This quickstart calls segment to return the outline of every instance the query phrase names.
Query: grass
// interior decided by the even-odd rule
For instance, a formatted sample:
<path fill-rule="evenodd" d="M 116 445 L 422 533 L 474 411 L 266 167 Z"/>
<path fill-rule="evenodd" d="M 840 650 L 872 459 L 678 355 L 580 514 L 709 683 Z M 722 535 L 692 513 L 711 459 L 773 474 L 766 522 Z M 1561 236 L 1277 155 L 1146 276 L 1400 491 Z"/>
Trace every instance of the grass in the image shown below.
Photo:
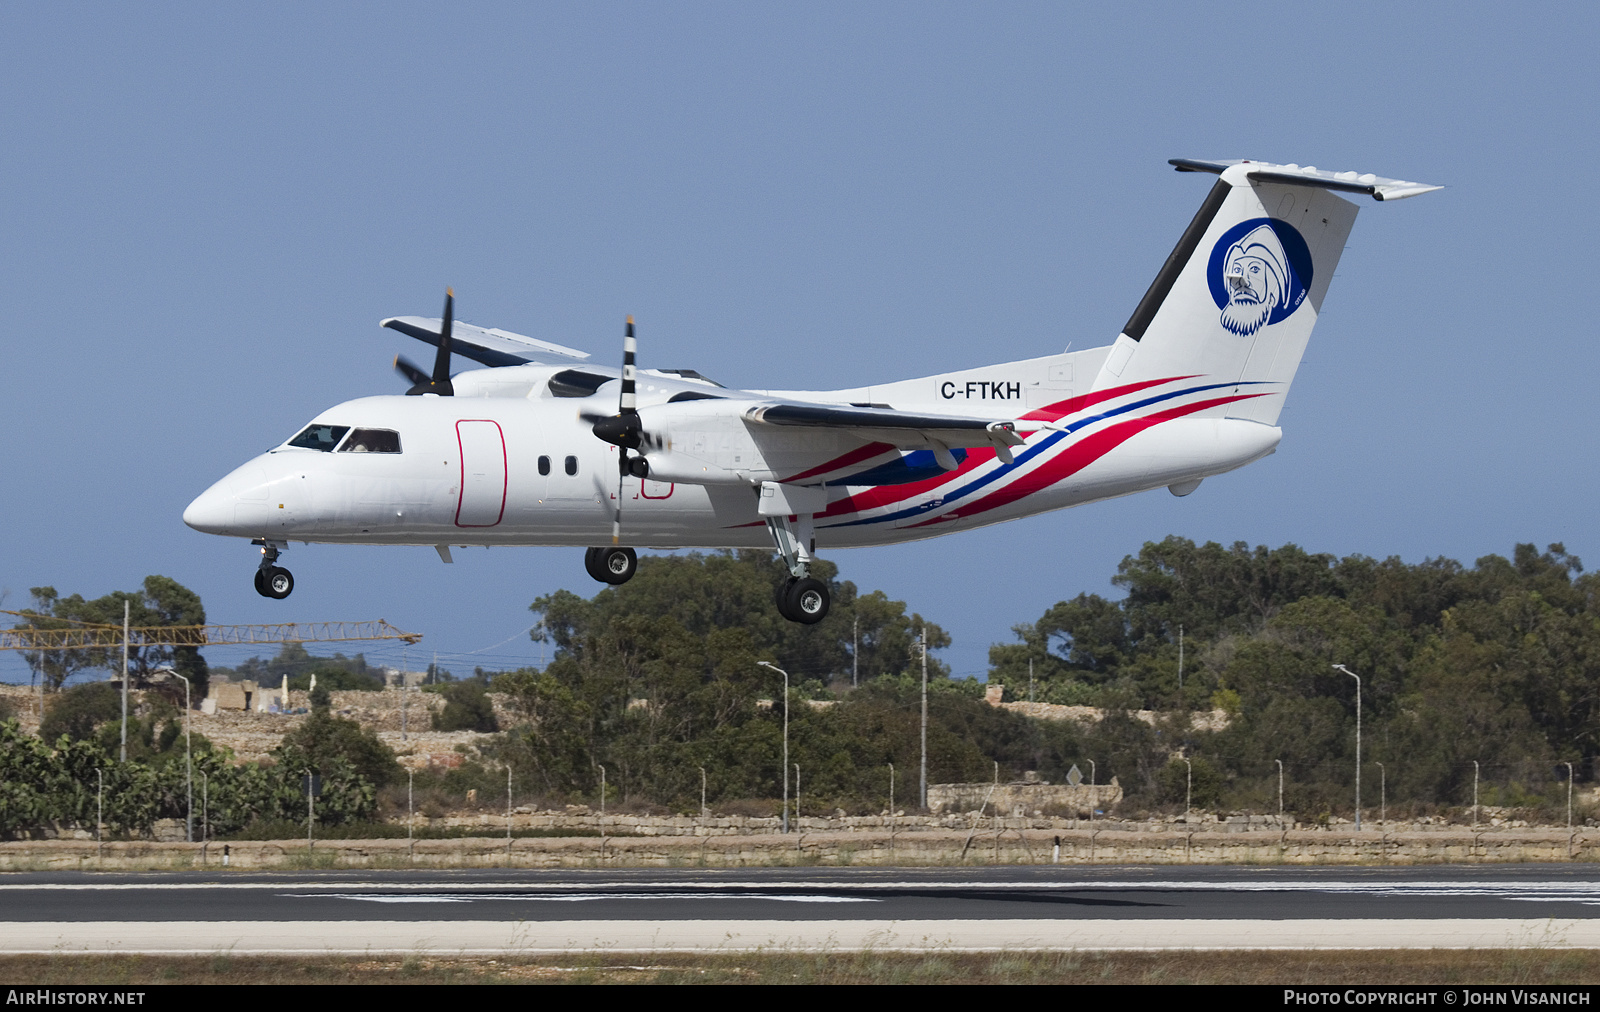
<path fill-rule="evenodd" d="M 1071 952 L 975 954 L 948 952 L 909 954 L 877 952 L 727 954 L 723 955 L 588 953 L 538 957 L 254 957 L 221 953 L 209 956 L 69 955 L 0 957 L 0 979 L 22 985 L 253 984 L 452 984 L 475 983 L 765 984 L 786 983 L 838 984 L 1041 983 L 1332 985 L 1563 985 L 1600 983 L 1600 950 L 1498 949 L 1492 950 L 1261 951 L 1251 952 Z"/>

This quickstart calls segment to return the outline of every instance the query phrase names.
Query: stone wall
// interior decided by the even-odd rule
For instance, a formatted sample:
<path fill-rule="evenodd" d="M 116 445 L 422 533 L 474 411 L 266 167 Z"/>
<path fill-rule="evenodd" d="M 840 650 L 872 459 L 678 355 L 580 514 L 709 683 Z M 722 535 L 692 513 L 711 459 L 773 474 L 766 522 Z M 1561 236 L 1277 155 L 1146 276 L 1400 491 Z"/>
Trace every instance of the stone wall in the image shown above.
<path fill-rule="evenodd" d="M 1116 777 L 1107 785 L 1058 785 L 1029 781 L 1019 781 L 996 785 L 977 783 L 928 785 L 928 806 L 933 813 L 985 811 L 989 813 L 1018 817 L 1035 815 L 1077 813 L 1086 818 L 1094 809 L 1105 813 L 1121 802 L 1124 794 Z"/>
<path fill-rule="evenodd" d="M 1304 831 L 1230 833 L 1208 832 L 1129 833 L 1112 830 L 1042 830 L 1005 827 L 958 831 L 797 832 L 708 836 L 497 838 L 409 841 L 403 839 L 317 842 L 309 852 L 304 840 L 227 843 L 230 868 L 341 867 L 590 867 L 828 865 L 1138 864 L 1151 865 L 1215 864 L 1302 865 L 1546 862 L 1589 862 L 1600 860 L 1600 834 L 1557 831 L 1510 831 L 1395 834 Z M 0 870 L 125 870 L 221 866 L 224 845 L 150 842 L 96 844 L 91 840 L 0 843 Z"/>

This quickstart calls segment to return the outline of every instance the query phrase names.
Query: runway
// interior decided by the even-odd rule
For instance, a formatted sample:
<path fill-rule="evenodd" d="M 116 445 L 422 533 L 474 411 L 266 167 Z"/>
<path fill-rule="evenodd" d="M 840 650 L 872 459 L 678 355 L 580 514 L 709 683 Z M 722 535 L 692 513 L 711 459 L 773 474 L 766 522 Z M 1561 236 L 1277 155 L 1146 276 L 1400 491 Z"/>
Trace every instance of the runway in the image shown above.
<path fill-rule="evenodd" d="M 553 953 L 577 951 L 915 950 L 1600 947 L 1600 869 L 1570 864 L 1423 868 L 1017 867 L 946 869 L 845 868 L 226 874 L 19 874 L 0 877 L 0 952 L 293 953 Z"/>

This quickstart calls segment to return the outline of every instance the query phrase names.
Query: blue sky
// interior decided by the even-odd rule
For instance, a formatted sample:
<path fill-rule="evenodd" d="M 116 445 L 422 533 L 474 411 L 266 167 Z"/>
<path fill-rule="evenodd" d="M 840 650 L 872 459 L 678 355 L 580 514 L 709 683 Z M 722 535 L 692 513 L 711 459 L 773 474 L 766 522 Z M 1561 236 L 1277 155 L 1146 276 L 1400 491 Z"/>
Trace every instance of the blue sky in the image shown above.
<path fill-rule="evenodd" d="M 695 368 L 729 386 L 842 387 L 1110 343 L 1203 197 L 1210 179 L 1172 173 L 1167 157 L 1251 157 L 1447 184 L 1445 192 L 1362 211 L 1284 414 L 1279 453 L 1180 500 L 1160 491 L 914 545 L 833 553 L 844 577 L 904 600 L 952 632 L 955 672 L 981 674 L 988 646 L 1064 597 L 1102 591 L 1121 557 L 1166 534 L 1380 556 L 1462 558 L 1555 541 L 1600 565 L 1594 524 L 1596 330 L 1588 274 L 1595 214 L 1580 193 L 1597 158 L 1593 6 L 1415 5 L 1374 13 L 1295 5 L 1063 4 L 13 5 L 0 7 L 0 285 L 7 313 L 1 608 L 25 606 L 32 585 L 97 596 L 161 572 L 199 591 L 216 623 L 380 617 L 426 634 L 424 651 L 457 670 L 537 661 L 527 604 L 558 587 L 593 593 L 576 549 L 461 550 L 448 568 L 427 548 L 293 547 L 294 597 L 272 603 L 250 589 L 254 549 L 184 528 L 181 508 L 213 480 L 341 399 L 402 389 L 389 360 L 425 349 L 376 325 L 382 316 L 437 313 L 445 284 L 455 285 L 460 317 L 615 357 L 623 314 L 639 318 L 644 365 Z M 19 657 L 0 654 L 0 679 L 27 679 Z"/>

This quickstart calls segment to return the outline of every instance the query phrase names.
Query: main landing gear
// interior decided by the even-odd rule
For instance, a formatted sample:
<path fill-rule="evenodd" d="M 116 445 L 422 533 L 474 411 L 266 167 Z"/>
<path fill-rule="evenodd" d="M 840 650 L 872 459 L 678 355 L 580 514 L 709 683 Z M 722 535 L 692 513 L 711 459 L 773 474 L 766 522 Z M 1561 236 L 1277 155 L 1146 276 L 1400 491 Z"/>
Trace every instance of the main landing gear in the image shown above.
<path fill-rule="evenodd" d="M 602 548 L 590 548 L 585 551 L 585 568 L 589 575 L 599 582 L 614 585 L 620 585 L 632 578 L 637 568 L 637 556 L 635 550 L 631 548 L 614 546 Z"/>
<path fill-rule="evenodd" d="M 787 620 L 807 625 L 821 622 L 830 611 L 831 599 L 827 584 L 809 576 L 815 546 L 813 514 L 826 507 L 826 491 L 818 488 L 787 486 L 772 482 L 763 482 L 759 510 L 790 575 L 776 590 L 775 600 L 778 611 Z"/>
<path fill-rule="evenodd" d="M 275 565 L 280 552 L 287 549 L 287 542 L 256 539 L 251 543 L 262 547 L 262 560 L 254 575 L 254 585 L 257 592 L 262 596 L 280 600 L 288 597 L 292 592 L 294 585 L 292 574 L 286 569 Z"/>

